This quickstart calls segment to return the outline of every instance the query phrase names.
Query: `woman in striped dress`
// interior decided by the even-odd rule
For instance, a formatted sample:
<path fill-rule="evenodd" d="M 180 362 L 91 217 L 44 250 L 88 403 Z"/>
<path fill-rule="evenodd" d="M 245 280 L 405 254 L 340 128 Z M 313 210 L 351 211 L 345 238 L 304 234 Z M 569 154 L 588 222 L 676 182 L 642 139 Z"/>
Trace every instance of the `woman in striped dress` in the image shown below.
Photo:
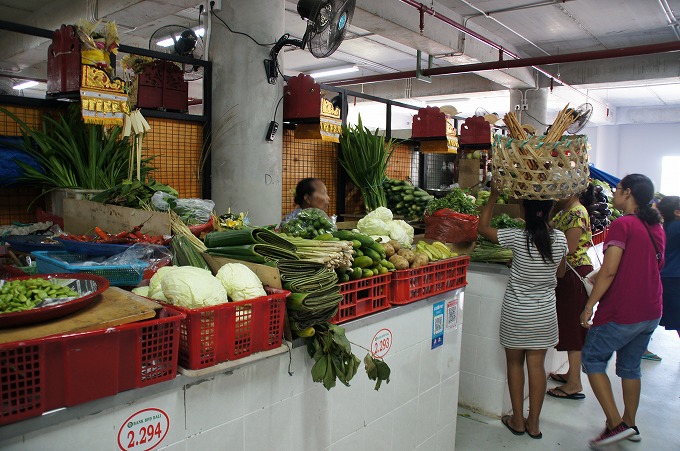
<path fill-rule="evenodd" d="M 513 251 L 511 273 L 502 304 L 500 331 L 500 343 L 505 349 L 507 365 L 508 385 L 513 413 L 500 418 L 504 425 L 517 435 L 522 435 L 525 431 L 533 438 L 541 438 L 539 419 L 547 383 L 544 363 L 547 349 L 555 346 L 558 341 L 555 289 L 557 284 L 556 275 L 561 277 L 566 269 L 565 260 L 568 250 L 566 238 L 563 232 L 551 229 L 549 222 L 553 201 L 523 200 L 526 228 L 522 229 L 495 229 L 490 227 L 493 206 L 498 198 L 498 191 L 493 187 L 488 203 L 480 212 L 479 235 Z M 529 378 L 529 414 L 527 418 L 523 418 L 524 370 L 525 360 Z"/>

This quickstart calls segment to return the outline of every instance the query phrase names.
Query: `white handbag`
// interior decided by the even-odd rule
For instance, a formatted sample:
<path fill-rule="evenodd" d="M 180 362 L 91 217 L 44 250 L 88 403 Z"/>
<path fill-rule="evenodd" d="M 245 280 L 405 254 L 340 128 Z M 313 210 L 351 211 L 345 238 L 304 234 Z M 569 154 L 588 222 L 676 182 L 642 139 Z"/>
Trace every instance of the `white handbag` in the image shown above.
<path fill-rule="evenodd" d="M 590 296 L 592 292 L 595 282 L 597 276 L 600 270 L 601 265 L 602 262 L 600 261 L 599 253 L 596 253 L 597 258 L 600 264 L 600 267 L 597 268 L 590 272 L 584 277 L 579 274 L 567 261 L 566 265 L 573 271 L 582 283 L 588 296 Z M 594 249 L 595 246 L 591 240 L 591 244 Z"/>

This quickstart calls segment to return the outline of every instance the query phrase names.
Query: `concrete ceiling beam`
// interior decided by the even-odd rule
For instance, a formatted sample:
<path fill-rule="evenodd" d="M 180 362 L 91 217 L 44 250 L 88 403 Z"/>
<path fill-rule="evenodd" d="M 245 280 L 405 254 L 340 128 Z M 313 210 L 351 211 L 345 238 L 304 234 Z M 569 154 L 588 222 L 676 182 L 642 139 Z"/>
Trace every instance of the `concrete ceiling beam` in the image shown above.
<path fill-rule="evenodd" d="M 424 15 L 424 30 L 420 33 L 420 16 L 418 10 L 400 2 L 387 2 L 380 0 L 359 0 L 352 22 L 353 25 L 423 52 L 454 64 L 474 63 L 498 60 L 498 51 L 474 39 L 461 39 L 461 33 L 454 28 L 437 19 Z M 533 87 L 535 83 L 532 71 L 526 67 L 499 72 L 482 74 L 484 77 L 510 88 L 522 88 Z M 435 10 L 449 17 L 462 21 L 462 17 L 442 5 L 437 5 Z M 495 36 L 489 36 L 487 31 L 479 29 L 480 34 L 485 33 L 490 39 L 501 40 Z"/>
<path fill-rule="evenodd" d="M 551 71 L 560 73 L 562 80 L 572 85 L 607 84 L 619 84 L 632 83 L 638 85 L 644 81 L 672 79 L 680 80 L 680 52 L 673 52 L 669 53 L 655 54 L 565 64 L 560 65 L 558 70 L 551 66 Z M 540 83 L 542 87 L 547 87 L 550 81 L 546 79 L 541 79 Z"/>

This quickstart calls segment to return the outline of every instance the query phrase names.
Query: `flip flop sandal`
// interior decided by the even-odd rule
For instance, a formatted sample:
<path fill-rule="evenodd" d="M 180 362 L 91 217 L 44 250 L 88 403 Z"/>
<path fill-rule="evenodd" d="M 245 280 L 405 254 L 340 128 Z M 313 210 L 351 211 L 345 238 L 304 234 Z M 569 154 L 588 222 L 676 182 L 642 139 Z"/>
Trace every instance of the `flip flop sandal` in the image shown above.
<path fill-rule="evenodd" d="M 567 382 L 568 381 L 564 378 L 558 373 L 551 373 L 549 377 L 550 377 L 550 379 L 556 382 L 563 383 L 561 384 L 566 384 Z"/>
<path fill-rule="evenodd" d="M 555 398 L 562 399 L 581 400 L 585 398 L 584 394 L 579 392 L 575 393 L 570 393 L 572 394 L 567 393 L 559 387 L 556 387 L 547 391 L 546 394 L 550 396 Z M 565 395 L 563 396 L 554 393 L 558 391 Z"/>
<path fill-rule="evenodd" d="M 528 434 L 530 438 L 535 439 L 542 439 L 543 435 L 542 432 L 539 431 L 539 433 L 534 435 L 529 432 L 528 427 L 526 430 L 527 436 Z M 525 428 L 527 426 L 525 421 Z"/>
<path fill-rule="evenodd" d="M 515 435 L 520 436 L 525 434 L 525 431 L 519 431 L 511 427 L 509 424 L 510 415 L 506 415 L 500 418 L 503 425 Z"/>
<path fill-rule="evenodd" d="M 659 362 L 663 359 L 657 355 L 653 353 L 646 353 L 642 355 L 642 359 L 658 362 Z"/>

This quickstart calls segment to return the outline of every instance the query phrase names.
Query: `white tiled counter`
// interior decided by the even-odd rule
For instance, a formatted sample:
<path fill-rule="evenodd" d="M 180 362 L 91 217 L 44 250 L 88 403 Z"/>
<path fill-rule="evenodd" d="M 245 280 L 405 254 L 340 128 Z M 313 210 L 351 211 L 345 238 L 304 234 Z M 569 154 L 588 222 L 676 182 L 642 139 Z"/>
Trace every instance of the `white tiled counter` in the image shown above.
<path fill-rule="evenodd" d="M 501 305 L 505 289 L 510 273 L 507 267 L 497 264 L 470 263 L 467 274 L 467 285 L 465 294 L 464 319 L 461 349 L 459 405 L 466 407 L 492 417 L 498 417 L 511 411 L 509 392 L 507 387 L 506 364 L 504 349 L 500 344 L 499 334 Z M 567 364 L 567 353 L 549 349 L 546 358 L 546 375 Z M 528 383 L 525 383 L 525 397 L 528 396 Z"/>
<path fill-rule="evenodd" d="M 368 347 L 377 333 L 388 328 L 392 337 L 391 346 L 385 357 L 392 371 L 391 382 L 376 392 L 362 365 L 348 388 L 340 384 L 328 391 L 310 378 L 311 361 L 304 346 L 261 360 L 208 376 L 192 378 L 182 375 L 171 381 L 54 412 L 35 418 L 0 427 L 0 448 L 6 451 L 75 450 L 140 450 L 151 448 L 141 442 L 141 430 L 134 420 L 139 419 L 141 424 L 152 424 L 165 414 L 168 421 L 151 434 L 154 441 L 159 441 L 156 431 L 165 435 L 153 449 L 201 451 L 205 450 L 254 451 L 397 450 L 450 451 L 455 448 L 456 424 L 459 384 L 460 348 L 462 331 L 460 318 L 445 331 L 442 346 L 432 349 L 433 307 L 435 303 L 457 299 L 462 311 L 463 289 L 391 309 L 345 324 L 349 341 Z M 363 360 L 366 351 L 353 344 L 354 353 Z"/>

